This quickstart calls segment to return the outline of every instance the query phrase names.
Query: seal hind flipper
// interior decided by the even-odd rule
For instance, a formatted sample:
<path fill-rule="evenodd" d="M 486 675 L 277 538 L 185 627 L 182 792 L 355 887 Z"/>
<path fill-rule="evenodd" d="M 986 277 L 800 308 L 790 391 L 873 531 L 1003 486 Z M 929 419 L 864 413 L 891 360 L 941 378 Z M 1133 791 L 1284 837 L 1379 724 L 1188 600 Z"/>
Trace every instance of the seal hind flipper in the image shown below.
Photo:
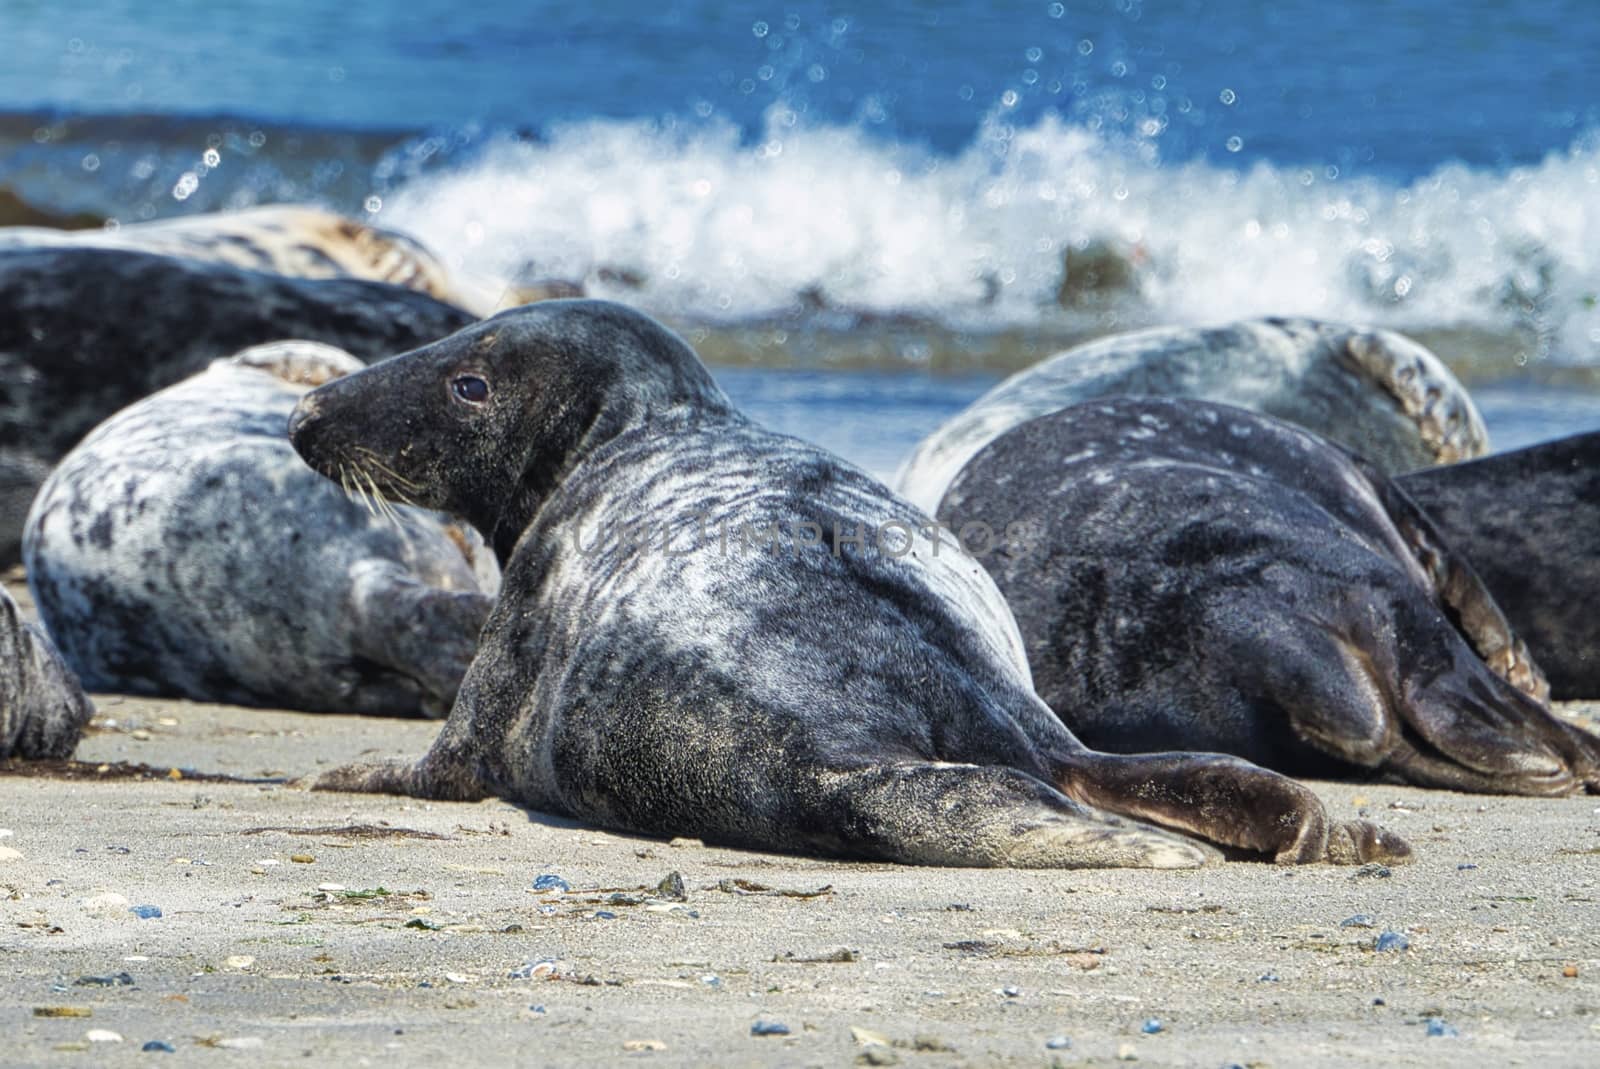
<path fill-rule="evenodd" d="M 1446 464 L 1483 455 L 1489 451 L 1488 433 L 1478 412 L 1446 366 L 1429 350 L 1391 331 L 1360 330 L 1349 333 L 1338 352 L 1353 368 L 1370 379 L 1391 396 L 1403 413 L 1415 423 L 1420 440 L 1434 455 L 1435 463 Z"/>
<path fill-rule="evenodd" d="M 966 867 L 1068 868 L 1108 867 L 1189 868 L 1220 860 L 1220 854 L 1203 843 L 1144 824 L 1127 821 L 1074 802 L 1040 780 L 1012 767 L 916 762 L 872 766 L 849 771 L 821 774 L 827 788 L 823 812 L 836 823 L 816 845 L 835 853 L 857 853 L 869 846 L 876 855 L 902 863 Z"/>
<path fill-rule="evenodd" d="M 1411 847 L 1400 837 L 1363 821 L 1345 822 L 1332 820 L 1315 794 L 1299 783 L 1239 759 L 1223 755 L 1184 753 L 1120 755 L 1087 751 L 1074 757 L 1062 770 L 1062 792 L 1080 801 L 1193 833 L 1213 842 L 1272 855 L 1278 864 L 1402 862 L 1411 860 Z"/>

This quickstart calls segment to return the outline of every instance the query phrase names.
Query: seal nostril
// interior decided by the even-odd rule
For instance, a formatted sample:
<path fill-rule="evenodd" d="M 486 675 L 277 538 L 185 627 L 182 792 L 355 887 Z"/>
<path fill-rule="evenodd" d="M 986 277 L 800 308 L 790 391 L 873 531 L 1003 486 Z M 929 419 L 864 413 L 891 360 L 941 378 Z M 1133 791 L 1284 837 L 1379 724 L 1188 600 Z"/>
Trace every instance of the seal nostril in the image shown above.
<path fill-rule="evenodd" d="M 309 398 L 304 398 L 298 403 L 289 416 L 286 427 L 286 435 L 296 450 L 304 457 L 315 439 L 315 434 L 320 418 L 316 403 Z"/>

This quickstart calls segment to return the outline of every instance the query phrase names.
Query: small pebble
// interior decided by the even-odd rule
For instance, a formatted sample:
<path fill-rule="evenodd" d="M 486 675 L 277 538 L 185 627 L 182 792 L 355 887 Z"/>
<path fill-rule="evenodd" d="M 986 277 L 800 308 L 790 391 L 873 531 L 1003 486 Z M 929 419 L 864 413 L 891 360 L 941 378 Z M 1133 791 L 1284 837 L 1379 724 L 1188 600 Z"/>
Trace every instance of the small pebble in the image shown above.
<path fill-rule="evenodd" d="M 891 1066 L 899 1064 L 900 1060 L 898 1055 L 888 1048 L 877 1046 L 864 1049 L 856 1058 L 858 1064 L 873 1066 Z"/>
<path fill-rule="evenodd" d="M 790 1027 L 780 1022 L 758 1019 L 751 1027 L 750 1032 L 752 1036 L 790 1035 L 791 1031 Z"/>
<path fill-rule="evenodd" d="M 264 1040 L 259 1037 L 234 1037 L 218 1040 L 214 1045 L 222 1049 L 244 1050 L 261 1048 L 264 1044 Z"/>
<path fill-rule="evenodd" d="M 1372 1001 L 1372 1005 L 1378 1007 L 1386 1006 L 1386 1000 L 1381 997 L 1375 997 Z"/>
<path fill-rule="evenodd" d="M 1474 863 L 1460 863 L 1456 866 L 1458 871 L 1464 871 L 1477 869 L 1478 865 Z"/>
<path fill-rule="evenodd" d="M 1144 1021 L 1141 1027 L 1141 1032 L 1147 1035 L 1151 1035 L 1159 1033 L 1163 1031 L 1164 1027 L 1161 1021 L 1156 1018 L 1149 1018 Z"/>
<path fill-rule="evenodd" d="M 887 1047 L 891 1045 L 889 1037 L 881 1033 L 860 1027 L 852 1026 L 850 1032 L 853 1041 L 859 1046 L 865 1047 L 878 1046 Z"/>
<path fill-rule="evenodd" d="M 140 920 L 159 919 L 163 916 L 162 910 L 158 907 L 153 905 L 138 905 L 130 907 L 128 911 Z"/>
<path fill-rule="evenodd" d="M 1374 915 L 1368 914 L 1355 914 L 1339 922 L 1339 928 L 1372 928 L 1376 926 L 1376 919 Z"/>
<path fill-rule="evenodd" d="M 248 955 L 235 955 L 227 957 L 224 961 L 224 967 L 235 970 L 246 970 L 250 968 L 254 965 L 256 960 L 254 956 Z"/>
<path fill-rule="evenodd" d="M 1072 1045 L 1071 1039 L 1064 1035 L 1056 1035 L 1047 1039 L 1045 1043 L 1046 1048 L 1052 1050 L 1057 1050 L 1070 1049 Z"/>
<path fill-rule="evenodd" d="M 1563 978 L 1577 978 L 1579 975 L 1579 968 L 1575 965 L 1566 965 L 1562 971 Z"/>
<path fill-rule="evenodd" d="M 1360 878 L 1364 877 L 1375 878 L 1387 878 L 1393 876 L 1390 867 L 1377 863 L 1368 863 L 1358 867 L 1351 878 Z"/>
<path fill-rule="evenodd" d="M 1007 998 L 1015 998 L 1020 996 L 1021 992 L 1020 988 L 1013 986 L 1007 986 L 1001 989 L 1002 995 Z"/>
<path fill-rule="evenodd" d="M 130 973 L 124 972 L 101 976 L 81 976 L 75 980 L 73 986 L 84 987 L 100 987 L 131 986 L 136 982 Z"/>
<path fill-rule="evenodd" d="M 1280 977 L 1274 972 L 1270 971 L 1259 976 L 1257 982 L 1266 982 L 1275 983 L 1280 981 Z"/>
<path fill-rule="evenodd" d="M 1128 1043 L 1123 1043 L 1117 1049 L 1116 1056 L 1117 1060 L 1124 1061 L 1139 1061 L 1137 1052 L 1133 1045 Z"/>
<path fill-rule="evenodd" d="M 128 907 L 129 901 L 125 896 L 112 892 L 106 892 L 83 899 L 81 904 L 84 909 L 93 911 L 106 910 L 120 910 Z"/>
<path fill-rule="evenodd" d="M 537 876 L 533 882 L 532 889 L 536 891 L 556 891 L 565 893 L 571 890 L 570 884 L 558 875 L 548 873 Z"/>
<path fill-rule="evenodd" d="M 0 846 L 0 862 L 4 862 L 19 861 L 24 859 L 24 855 L 19 851 L 13 848 L 9 847 Z"/>
<path fill-rule="evenodd" d="M 667 1045 L 659 1040 L 647 1039 L 645 1040 L 632 1040 L 624 1041 L 622 1047 L 624 1051 L 633 1052 L 652 1052 L 663 1051 L 667 1049 Z"/>
<path fill-rule="evenodd" d="M 1404 934 L 1390 930 L 1386 930 L 1377 937 L 1374 944 L 1374 950 L 1380 952 L 1403 951 L 1409 949 L 1409 940 Z"/>
<path fill-rule="evenodd" d="M 615 912 L 604 910 L 599 910 L 594 913 L 594 918 L 602 920 L 607 920 L 616 919 L 617 915 Z"/>
<path fill-rule="evenodd" d="M 142 1052 L 150 1052 L 176 1053 L 176 1048 L 172 1045 L 163 1041 L 153 1040 L 145 1043 L 141 1048 Z"/>
<path fill-rule="evenodd" d="M 310 864 L 315 863 L 315 856 L 308 854 L 292 854 L 289 859 L 292 863 L 301 864 Z"/>
<path fill-rule="evenodd" d="M 1456 1028 L 1440 1018 L 1431 1017 L 1426 1020 L 1426 1035 L 1430 1037 L 1458 1037 L 1460 1033 Z"/>
<path fill-rule="evenodd" d="M 103 1029 L 96 1029 L 86 1032 L 85 1039 L 91 1043 L 120 1043 L 124 1041 L 120 1034 L 114 1031 Z"/>

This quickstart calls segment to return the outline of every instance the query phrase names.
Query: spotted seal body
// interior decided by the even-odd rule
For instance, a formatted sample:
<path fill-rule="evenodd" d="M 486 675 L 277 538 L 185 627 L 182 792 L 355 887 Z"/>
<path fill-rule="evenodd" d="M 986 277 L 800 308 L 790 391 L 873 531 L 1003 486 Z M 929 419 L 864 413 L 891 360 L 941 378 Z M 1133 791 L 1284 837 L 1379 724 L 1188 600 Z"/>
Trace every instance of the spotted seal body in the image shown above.
<path fill-rule="evenodd" d="M 1473 403 L 1453 374 L 1428 349 L 1394 332 L 1299 319 L 1246 320 L 1215 328 L 1168 327 L 1112 336 L 1067 350 L 1003 381 L 924 440 L 897 474 L 896 488 L 921 508 L 934 511 L 957 471 L 987 443 L 1021 423 L 1072 404 L 1108 396 L 1167 396 L 1203 399 L 1262 412 L 1312 430 L 1349 447 L 1386 472 L 1394 473 L 1478 456 L 1487 451 L 1487 433 Z"/>
<path fill-rule="evenodd" d="M 759 428 L 735 410 L 688 347 L 648 317 L 606 302 L 553 301 L 503 315 L 307 394 L 291 423 L 291 439 L 310 464 L 329 474 L 369 457 L 367 472 L 384 491 L 405 487 L 419 502 L 464 516 L 491 540 L 503 562 L 503 588 L 452 712 L 431 752 L 416 765 L 348 767 L 320 785 L 456 799 L 493 795 L 618 829 L 766 848 L 949 865 L 1192 866 L 1216 856 L 1199 842 L 1107 814 L 1110 809 L 1292 861 L 1401 855 L 1405 847 L 1369 825 L 1334 823 L 1305 788 L 1230 758 L 1183 755 L 1118 757 L 1086 751 L 1032 693 L 1013 620 L 983 568 L 911 506 L 856 469 L 809 445 Z"/>
<path fill-rule="evenodd" d="M 43 473 L 97 423 L 127 405 L 204 368 L 211 361 L 256 344 L 292 337 L 323 341 L 368 360 L 434 340 L 475 319 L 470 313 L 422 294 L 383 283 L 353 279 L 306 280 L 144 252 L 92 248 L 0 249 L 0 562 L 14 561 L 25 511 Z"/>
<path fill-rule="evenodd" d="M 0 758 L 18 757 L 38 759 L 70 757 L 94 708 L 70 670 L 64 665 L 46 635 L 24 620 L 10 594 L 0 587 Z"/>
<path fill-rule="evenodd" d="M 1548 676 L 1553 697 L 1564 699 L 1600 699 L 1600 525 L 1600 433 L 1587 433 L 1445 468 L 1407 473 L 1396 482 L 1422 506 L 1450 546 L 1468 559 Z"/>
<path fill-rule="evenodd" d="M 1090 745 L 1121 752 L 1161 748 L 1226 751 L 1295 775 L 1377 774 L 1421 785 L 1480 791 L 1554 795 L 1600 784 L 1600 741 L 1558 721 L 1543 702 L 1543 679 L 1479 580 L 1410 500 L 1376 469 L 1316 435 L 1255 413 L 1201 401 L 1122 398 L 1078 405 L 1025 423 L 994 440 L 965 465 L 940 504 L 939 518 L 958 530 L 969 524 L 1017 524 L 1038 533 L 1022 550 L 982 558 L 1016 614 L 1041 697 Z"/>
<path fill-rule="evenodd" d="M 497 573 L 490 553 L 470 530 L 418 509 L 370 510 L 302 464 L 284 436 L 288 415 L 305 390 L 363 366 L 347 353 L 313 342 L 283 342 L 252 348 L 126 409 L 98 428 L 64 459 L 42 488 L 28 520 L 23 555 L 40 615 L 68 662 L 91 689 L 332 712 L 442 715 L 447 712 L 490 604 Z"/>

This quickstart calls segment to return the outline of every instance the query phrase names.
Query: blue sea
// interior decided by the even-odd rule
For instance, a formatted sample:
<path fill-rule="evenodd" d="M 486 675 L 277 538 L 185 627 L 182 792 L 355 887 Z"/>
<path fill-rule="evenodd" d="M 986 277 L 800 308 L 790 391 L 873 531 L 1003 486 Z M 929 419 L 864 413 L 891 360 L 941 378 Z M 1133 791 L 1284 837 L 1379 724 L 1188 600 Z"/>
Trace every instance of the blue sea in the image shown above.
<path fill-rule="evenodd" d="M 5 0 L 0 5 L 0 183 L 39 208 L 95 212 L 122 223 L 276 201 L 316 201 L 417 235 L 462 273 L 527 283 L 561 280 L 644 307 L 683 328 L 758 416 L 830 444 L 880 472 L 892 469 L 909 444 L 1003 373 L 1081 338 L 1144 325 L 1292 313 L 1380 323 L 1416 333 L 1472 380 L 1501 446 L 1600 425 L 1600 332 L 1600 10 L 1589 0 L 1519 5 L 1468 0 L 1237 3 L 1167 2 L 661 2 L 651 4 L 316 0 Z"/>

